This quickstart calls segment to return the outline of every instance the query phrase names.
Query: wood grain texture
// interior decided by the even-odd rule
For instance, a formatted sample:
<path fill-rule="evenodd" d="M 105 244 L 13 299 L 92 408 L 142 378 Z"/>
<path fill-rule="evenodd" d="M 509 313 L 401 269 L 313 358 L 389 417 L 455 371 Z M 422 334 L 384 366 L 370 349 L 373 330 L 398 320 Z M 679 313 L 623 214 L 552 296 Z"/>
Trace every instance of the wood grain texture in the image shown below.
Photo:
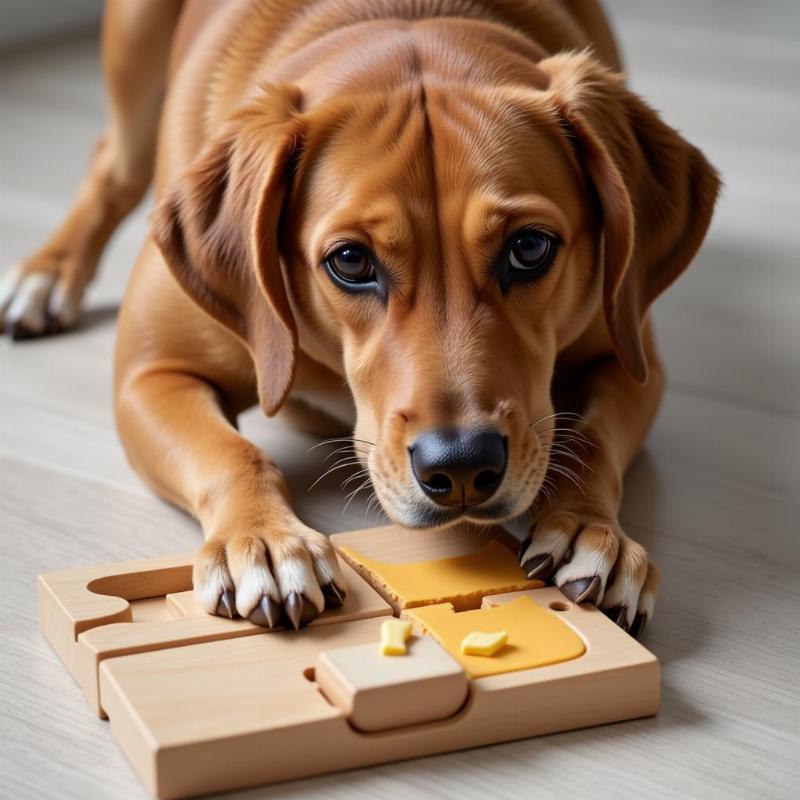
<path fill-rule="evenodd" d="M 553 797 L 794 797 L 800 777 L 800 701 L 796 690 L 800 640 L 800 524 L 800 320 L 796 309 L 800 288 L 797 187 L 800 183 L 799 5 L 788 0 L 648 3 L 606 0 L 622 41 L 634 86 L 719 167 L 727 183 L 709 238 L 691 270 L 656 307 L 655 320 L 671 383 L 657 423 L 627 482 L 622 519 L 629 533 L 647 546 L 665 576 L 654 624 L 643 641 L 663 662 L 663 709 L 657 718 L 291 783 L 268 791 L 270 797 L 357 800 L 369 798 L 522 796 Z M 88 319 L 80 330 L 66 337 L 15 346 L 0 340 L 0 709 L 4 734 L 0 754 L 0 797 L 146 798 L 103 722 L 91 716 L 81 693 L 36 628 L 35 575 L 46 570 L 194 550 L 199 540 L 194 521 L 156 500 L 129 469 L 114 432 L 110 398 L 113 316 L 143 234 L 146 207 L 119 231 L 105 259 L 101 278 L 90 294 Z M 64 211 L 103 123 L 96 39 L 86 38 L 0 55 L 0 258 L 11 264 L 43 239 Z M 326 533 L 380 523 L 355 500 L 344 516 L 336 480 L 305 491 L 322 469 L 320 450 L 306 452 L 312 440 L 248 413 L 241 425 L 249 437 L 275 454 L 288 476 L 305 521 Z M 239 799 L 268 796 L 263 789 L 236 794 Z"/>

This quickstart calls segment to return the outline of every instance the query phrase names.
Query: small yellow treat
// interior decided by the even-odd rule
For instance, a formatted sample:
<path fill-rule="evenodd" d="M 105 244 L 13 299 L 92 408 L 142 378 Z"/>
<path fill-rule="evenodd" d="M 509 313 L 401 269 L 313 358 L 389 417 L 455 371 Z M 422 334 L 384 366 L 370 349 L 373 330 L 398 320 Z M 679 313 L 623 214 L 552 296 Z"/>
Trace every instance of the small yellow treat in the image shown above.
<path fill-rule="evenodd" d="M 471 632 L 462 640 L 461 647 L 461 652 L 466 655 L 483 656 L 493 656 L 507 643 L 508 635 L 506 630 L 491 633 L 477 632 Z"/>
<path fill-rule="evenodd" d="M 391 618 L 382 622 L 381 629 L 381 655 L 405 655 L 407 651 L 406 642 L 412 631 L 412 624 L 410 621 Z"/>

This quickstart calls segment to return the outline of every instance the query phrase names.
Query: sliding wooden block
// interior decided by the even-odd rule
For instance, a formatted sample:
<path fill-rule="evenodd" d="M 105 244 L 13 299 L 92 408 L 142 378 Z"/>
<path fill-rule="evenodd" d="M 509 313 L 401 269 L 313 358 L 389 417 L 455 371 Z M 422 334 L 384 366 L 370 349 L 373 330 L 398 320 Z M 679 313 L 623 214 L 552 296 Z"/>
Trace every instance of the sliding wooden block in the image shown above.
<path fill-rule="evenodd" d="M 456 610 L 477 609 L 485 595 L 542 587 L 541 580 L 529 580 L 519 565 L 516 555 L 509 547 L 509 534 L 499 529 L 482 534 L 470 530 L 454 529 L 421 533 L 390 527 L 333 536 L 332 540 L 342 558 L 357 570 L 392 606 L 397 614 L 404 609 L 449 602 Z"/>
<path fill-rule="evenodd" d="M 587 648 L 582 656 L 546 666 L 493 675 L 471 681 L 468 700 L 455 714 L 436 721 L 372 733 L 355 730 L 343 709 L 328 700 L 313 679 L 318 654 L 363 645 L 378 648 L 381 618 L 314 627 L 300 631 L 218 641 L 107 659 L 100 666 L 101 695 L 115 737 L 148 788 L 162 798 L 174 798 L 223 791 L 589 726 L 655 714 L 659 704 L 659 668 L 655 657 L 593 607 L 576 607 L 557 590 L 548 588 L 523 593 L 543 608 L 553 610 L 580 636 Z M 484 606 L 505 603 L 520 596 L 487 597 Z"/>
<path fill-rule="evenodd" d="M 355 728 L 369 732 L 380 731 L 444 719 L 456 713 L 463 706 L 468 694 L 468 682 L 465 672 L 458 663 L 439 643 L 429 636 L 419 636 L 408 641 L 406 655 L 382 655 L 378 642 L 321 652 L 316 663 L 315 680 L 327 698 L 344 713 Z"/>
<path fill-rule="evenodd" d="M 39 611 L 42 630 L 82 689 L 96 714 L 104 715 L 98 687 L 98 665 L 106 658 L 202 642 L 270 633 L 274 632 L 241 619 L 230 620 L 209 615 L 198 606 L 191 590 L 191 555 L 186 555 L 39 575 Z M 311 626 L 322 626 L 348 620 L 391 615 L 391 610 L 381 597 L 346 564 L 341 564 L 348 591 L 342 607 L 328 610 L 311 622 Z"/>
<path fill-rule="evenodd" d="M 461 665 L 471 678 L 476 678 L 535 668 L 571 660 L 582 656 L 586 649 L 583 641 L 573 628 L 555 612 L 539 605 L 529 596 L 516 594 L 513 599 L 478 609 L 456 613 L 450 603 L 406 610 L 405 616 L 436 639 Z M 493 656 L 469 655 L 462 652 L 462 642 L 471 632 L 489 632 L 508 631 L 508 642 Z"/>

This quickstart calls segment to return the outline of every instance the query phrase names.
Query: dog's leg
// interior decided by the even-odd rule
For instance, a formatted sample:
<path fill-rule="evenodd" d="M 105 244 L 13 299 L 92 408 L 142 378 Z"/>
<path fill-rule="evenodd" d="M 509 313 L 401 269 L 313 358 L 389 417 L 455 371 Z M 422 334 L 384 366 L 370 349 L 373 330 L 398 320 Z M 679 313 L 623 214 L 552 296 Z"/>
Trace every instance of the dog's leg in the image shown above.
<path fill-rule="evenodd" d="M 0 276 L 0 332 L 4 327 L 15 338 L 30 337 L 73 325 L 85 290 L 93 277 L 104 246 L 119 223 L 139 203 L 151 180 L 159 115 L 172 36 L 182 0 L 108 0 L 104 15 L 102 35 L 102 56 L 109 117 L 107 130 L 96 148 L 91 164 L 65 219 L 42 248 Z"/>
<path fill-rule="evenodd" d="M 231 617 L 237 614 L 269 627 L 286 621 L 299 628 L 327 606 L 341 605 L 345 586 L 335 553 L 327 537 L 303 524 L 291 509 L 287 486 L 279 470 L 261 450 L 240 435 L 230 420 L 253 400 L 252 363 L 242 345 L 222 331 L 209 333 L 202 312 L 191 304 L 166 273 L 160 282 L 136 272 L 121 314 L 117 355 L 116 406 L 118 429 L 131 464 L 161 496 L 188 511 L 200 521 L 206 541 L 197 556 L 194 569 L 194 590 L 205 611 Z M 152 249 L 145 246 L 145 261 Z"/>
<path fill-rule="evenodd" d="M 117 401 L 118 426 L 132 465 L 160 495 L 191 513 L 200 521 L 206 541 L 197 556 L 193 576 L 195 595 L 206 612 L 232 617 L 236 614 L 271 628 L 287 619 L 295 627 L 300 627 L 328 606 L 340 606 L 346 590 L 336 556 L 328 538 L 304 525 L 291 510 L 288 491 L 280 471 L 261 450 L 241 436 L 226 417 L 215 389 L 202 379 L 155 362 L 121 384 Z"/>
<path fill-rule="evenodd" d="M 520 550 L 521 564 L 531 576 L 552 579 L 575 602 L 594 602 L 620 625 L 637 635 L 652 618 L 659 578 L 643 547 L 625 535 L 617 519 L 621 499 L 624 473 L 638 451 L 656 414 L 665 381 L 648 329 L 644 332 L 650 367 L 650 378 L 644 386 L 634 382 L 617 360 L 611 357 L 592 368 L 579 392 L 585 399 L 579 420 L 566 416 L 544 421 L 536 427 L 543 440 L 555 435 L 549 476 L 552 486 L 543 492 L 550 496 L 536 507 L 529 538 L 524 541 Z"/>

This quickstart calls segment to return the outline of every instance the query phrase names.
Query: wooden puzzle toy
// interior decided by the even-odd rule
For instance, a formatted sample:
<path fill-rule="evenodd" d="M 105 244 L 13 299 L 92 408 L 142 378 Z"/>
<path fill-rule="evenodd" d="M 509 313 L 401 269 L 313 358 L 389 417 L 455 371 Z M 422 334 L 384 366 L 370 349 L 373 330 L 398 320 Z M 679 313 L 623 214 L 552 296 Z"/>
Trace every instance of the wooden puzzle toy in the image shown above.
<path fill-rule="evenodd" d="M 458 529 L 420 533 L 390 527 L 333 535 L 349 588 L 342 608 L 326 611 L 301 632 L 272 630 L 241 620 L 208 616 L 197 606 L 191 591 L 191 554 L 42 574 L 38 581 L 40 626 L 98 714 L 109 718 L 111 732 L 147 788 L 158 797 L 177 798 L 267 783 L 650 715 L 659 709 L 660 669 L 654 656 L 592 606 L 577 606 L 555 589 L 526 578 L 513 555 L 513 536 L 499 529 L 480 534 Z M 479 634 L 476 649 L 461 646 Z"/>

